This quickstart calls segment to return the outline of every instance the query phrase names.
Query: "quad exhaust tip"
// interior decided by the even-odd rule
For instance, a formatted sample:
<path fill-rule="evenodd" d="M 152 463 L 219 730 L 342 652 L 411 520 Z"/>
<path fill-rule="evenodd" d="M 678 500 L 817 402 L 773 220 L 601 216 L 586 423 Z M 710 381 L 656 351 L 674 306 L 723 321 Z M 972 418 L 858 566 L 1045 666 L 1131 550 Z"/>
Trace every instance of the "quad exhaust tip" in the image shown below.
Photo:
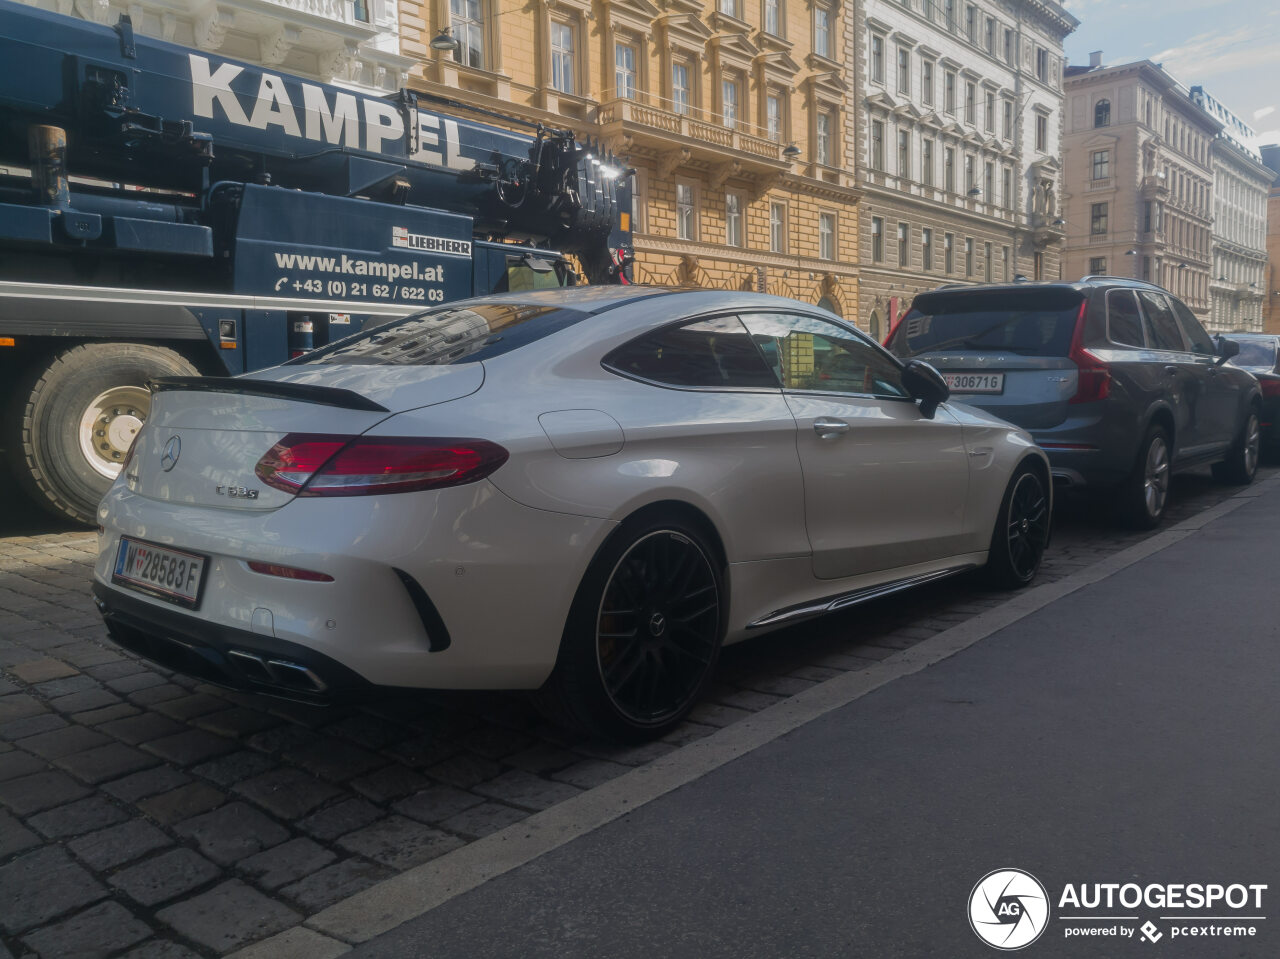
<path fill-rule="evenodd" d="M 280 659 L 266 659 L 261 655 L 241 650 L 229 650 L 227 654 L 237 665 L 248 678 L 257 683 L 279 687 L 294 691 L 321 693 L 328 689 L 327 684 L 312 670 L 306 666 Z"/>

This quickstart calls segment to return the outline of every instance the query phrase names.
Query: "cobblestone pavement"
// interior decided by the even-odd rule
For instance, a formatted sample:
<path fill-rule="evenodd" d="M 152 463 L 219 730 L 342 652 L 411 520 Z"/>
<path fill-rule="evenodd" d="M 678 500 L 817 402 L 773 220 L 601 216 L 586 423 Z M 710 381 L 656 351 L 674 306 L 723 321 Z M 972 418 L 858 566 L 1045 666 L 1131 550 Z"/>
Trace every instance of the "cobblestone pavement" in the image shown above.
<path fill-rule="evenodd" d="M 620 748 L 568 735 L 543 723 L 522 696 L 511 694 L 400 694 L 362 708 L 314 708 L 232 693 L 150 666 L 112 645 L 87 594 L 96 538 L 29 513 L 0 518 L 0 959 L 16 956 L 124 955 L 151 959 L 222 955 L 286 928 L 335 901 L 609 780 L 839 673 L 865 667 L 1003 602 L 1005 597 L 960 577 L 727 649 L 707 698 L 672 735 L 643 747 Z M 1040 583 L 1061 578 L 1149 535 L 1116 529 L 1084 502 L 1063 504 Z M 1213 483 L 1206 472 L 1177 478 L 1169 519 L 1175 523 L 1235 493 Z"/>

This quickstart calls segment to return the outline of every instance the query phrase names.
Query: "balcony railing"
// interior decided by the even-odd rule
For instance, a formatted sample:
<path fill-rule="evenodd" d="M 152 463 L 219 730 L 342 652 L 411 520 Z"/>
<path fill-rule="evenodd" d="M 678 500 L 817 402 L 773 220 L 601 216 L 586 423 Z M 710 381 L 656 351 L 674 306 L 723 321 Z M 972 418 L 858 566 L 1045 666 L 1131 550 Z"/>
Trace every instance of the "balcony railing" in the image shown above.
<path fill-rule="evenodd" d="M 722 118 L 691 109 L 687 114 L 643 103 L 640 99 L 618 97 L 602 102 L 597 115 L 600 126 L 619 123 L 697 142 L 721 150 L 731 150 L 781 164 L 783 144 L 778 140 L 748 132 L 748 125 L 738 122 L 728 125 Z"/>

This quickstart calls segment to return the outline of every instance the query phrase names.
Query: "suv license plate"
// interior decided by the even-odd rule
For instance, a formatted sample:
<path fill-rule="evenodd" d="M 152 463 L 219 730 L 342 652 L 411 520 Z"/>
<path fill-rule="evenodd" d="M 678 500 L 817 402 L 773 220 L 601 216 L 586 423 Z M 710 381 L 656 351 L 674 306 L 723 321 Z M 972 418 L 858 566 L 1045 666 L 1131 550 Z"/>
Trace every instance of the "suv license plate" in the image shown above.
<path fill-rule="evenodd" d="M 166 548 L 122 537 L 112 578 L 113 583 L 148 594 L 189 609 L 196 609 L 199 604 L 207 557 Z"/>
<path fill-rule="evenodd" d="M 953 393 L 985 393 L 998 394 L 1003 392 L 1004 373 L 944 373 L 943 377 L 948 386 Z"/>

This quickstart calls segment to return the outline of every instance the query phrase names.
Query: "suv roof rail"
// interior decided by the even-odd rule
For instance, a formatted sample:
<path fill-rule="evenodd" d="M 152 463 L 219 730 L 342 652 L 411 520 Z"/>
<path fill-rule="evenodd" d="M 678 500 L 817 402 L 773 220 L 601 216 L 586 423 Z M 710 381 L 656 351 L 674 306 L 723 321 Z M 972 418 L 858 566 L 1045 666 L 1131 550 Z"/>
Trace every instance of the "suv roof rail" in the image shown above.
<path fill-rule="evenodd" d="M 939 290 L 962 288 L 972 286 L 972 284 L 956 283 L 943 283 L 932 289 Z"/>
<path fill-rule="evenodd" d="M 1115 276 L 1103 274 L 1091 274 L 1083 277 L 1076 282 L 1083 283 L 1102 281 L 1120 283 L 1131 286 L 1164 290 L 1159 285 L 1151 282 L 1128 277 Z"/>

